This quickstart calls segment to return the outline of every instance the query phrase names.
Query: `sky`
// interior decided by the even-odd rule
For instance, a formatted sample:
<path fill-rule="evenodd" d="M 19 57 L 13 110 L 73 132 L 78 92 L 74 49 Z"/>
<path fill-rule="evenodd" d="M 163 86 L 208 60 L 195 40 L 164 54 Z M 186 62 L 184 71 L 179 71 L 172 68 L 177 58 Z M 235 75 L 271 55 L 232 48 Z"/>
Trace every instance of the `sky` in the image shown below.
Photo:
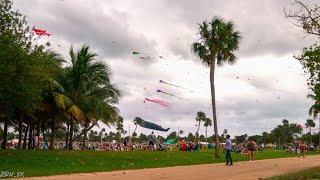
<path fill-rule="evenodd" d="M 197 111 L 204 111 L 208 117 L 212 118 L 210 86 L 209 79 L 209 68 L 200 61 L 191 51 L 190 45 L 197 40 L 198 23 L 219 16 L 225 20 L 234 22 L 236 30 L 240 31 L 242 38 L 240 42 L 240 48 L 237 52 L 237 63 L 233 65 L 226 65 L 217 69 L 216 74 L 216 85 L 217 112 L 219 135 L 225 128 L 232 136 L 244 134 L 260 134 L 264 131 L 270 131 L 284 119 L 294 123 L 304 124 L 308 116 L 308 110 L 312 102 L 305 97 L 309 92 L 306 82 L 308 75 L 303 74 L 302 66 L 293 56 L 298 55 L 301 50 L 314 42 L 314 37 L 305 35 L 301 29 L 295 26 L 293 20 L 285 18 L 284 9 L 297 9 L 292 0 L 270 0 L 266 1 L 248 0 L 204 0 L 200 2 L 192 0 L 150 0 L 110 0 L 106 1 L 96 0 L 14 0 L 14 7 L 27 16 L 28 25 L 44 29 L 53 35 L 49 37 L 41 37 L 38 43 L 51 42 L 51 48 L 61 54 L 69 61 L 68 51 L 72 45 L 77 48 L 84 44 L 89 45 L 92 51 L 99 54 L 97 60 L 107 63 L 112 71 L 112 82 L 122 90 L 123 95 L 119 103 L 119 108 L 124 120 L 124 129 L 132 132 L 134 128 L 133 119 L 137 116 L 165 127 L 172 128 L 167 132 L 154 132 L 164 136 L 173 131 L 183 130 L 186 136 L 188 132 L 196 133 L 195 118 Z M 169 108 L 150 103 L 142 103 L 145 97 L 161 99 L 171 104 Z M 133 50 L 156 59 L 152 61 L 143 61 L 136 55 L 132 55 Z M 157 88 L 187 99 L 183 100 L 157 93 Z M 158 83 L 160 79 L 184 87 L 178 88 Z M 138 127 L 137 132 L 148 134 L 152 131 Z M 213 134 L 213 127 L 208 127 L 208 136 Z M 320 0 L 310 0 L 302 2 L 313 4 Z M 201 125 L 200 133 L 205 134 L 205 128 Z M 106 129 L 114 131 L 114 126 Z M 106 127 L 102 123 L 99 127 Z"/>

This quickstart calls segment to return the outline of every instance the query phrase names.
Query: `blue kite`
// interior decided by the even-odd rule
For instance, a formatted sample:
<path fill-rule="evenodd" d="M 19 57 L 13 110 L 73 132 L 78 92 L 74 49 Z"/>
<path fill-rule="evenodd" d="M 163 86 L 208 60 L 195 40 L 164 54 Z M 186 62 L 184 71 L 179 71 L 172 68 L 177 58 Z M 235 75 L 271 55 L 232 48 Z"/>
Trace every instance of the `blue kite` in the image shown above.
<path fill-rule="evenodd" d="M 140 126 L 145 128 L 150 129 L 161 131 L 167 132 L 170 128 L 166 128 L 166 129 L 156 124 L 143 120 L 142 119 L 141 123 L 139 123 Z"/>

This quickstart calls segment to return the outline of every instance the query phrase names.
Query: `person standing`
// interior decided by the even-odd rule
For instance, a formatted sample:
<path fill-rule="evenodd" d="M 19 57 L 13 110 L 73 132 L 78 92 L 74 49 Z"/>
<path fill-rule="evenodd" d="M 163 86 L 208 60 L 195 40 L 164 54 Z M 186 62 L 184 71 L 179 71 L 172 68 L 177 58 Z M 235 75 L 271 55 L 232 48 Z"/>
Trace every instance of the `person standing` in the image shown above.
<path fill-rule="evenodd" d="M 226 138 L 226 165 L 231 166 L 233 165 L 232 158 L 231 159 L 232 144 L 230 137 L 230 135 L 227 135 Z"/>
<path fill-rule="evenodd" d="M 300 146 L 300 151 L 303 157 L 304 158 L 305 158 L 305 154 L 307 149 L 307 145 L 304 140 L 302 140 Z"/>
<path fill-rule="evenodd" d="M 149 148 L 150 150 L 154 150 L 155 149 L 154 145 L 155 146 L 156 137 L 155 136 L 153 131 L 152 131 L 150 136 L 149 134 Z"/>
<path fill-rule="evenodd" d="M 251 138 L 250 138 L 246 145 L 247 152 L 249 157 L 249 162 L 253 162 L 254 160 L 254 154 L 257 149 L 257 145 L 255 141 Z"/>

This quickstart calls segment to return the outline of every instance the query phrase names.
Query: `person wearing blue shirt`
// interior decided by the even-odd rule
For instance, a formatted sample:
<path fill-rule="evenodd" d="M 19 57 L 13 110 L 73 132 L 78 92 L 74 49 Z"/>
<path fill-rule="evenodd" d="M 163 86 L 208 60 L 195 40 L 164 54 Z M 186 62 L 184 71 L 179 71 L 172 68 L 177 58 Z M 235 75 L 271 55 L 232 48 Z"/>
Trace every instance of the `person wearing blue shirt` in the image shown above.
<path fill-rule="evenodd" d="M 226 165 L 230 166 L 233 165 L 232 158 L 231 159 L 232 144 L 230 137 L 230 135 L 227 135 L 226 138 L 227 139 L 226 142 Z"/>

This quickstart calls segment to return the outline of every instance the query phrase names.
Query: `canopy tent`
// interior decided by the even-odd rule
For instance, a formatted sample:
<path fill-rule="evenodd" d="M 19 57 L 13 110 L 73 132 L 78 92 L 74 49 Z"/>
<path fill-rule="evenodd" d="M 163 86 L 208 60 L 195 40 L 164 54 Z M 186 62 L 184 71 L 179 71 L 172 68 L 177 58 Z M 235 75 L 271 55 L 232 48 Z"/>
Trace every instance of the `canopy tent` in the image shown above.
<path fill-rule="evenodd" d="M 177 140 L 175 139 L 170 139 L 168 140 L 163 144 L 172 145 L 177 143 Z"/>

